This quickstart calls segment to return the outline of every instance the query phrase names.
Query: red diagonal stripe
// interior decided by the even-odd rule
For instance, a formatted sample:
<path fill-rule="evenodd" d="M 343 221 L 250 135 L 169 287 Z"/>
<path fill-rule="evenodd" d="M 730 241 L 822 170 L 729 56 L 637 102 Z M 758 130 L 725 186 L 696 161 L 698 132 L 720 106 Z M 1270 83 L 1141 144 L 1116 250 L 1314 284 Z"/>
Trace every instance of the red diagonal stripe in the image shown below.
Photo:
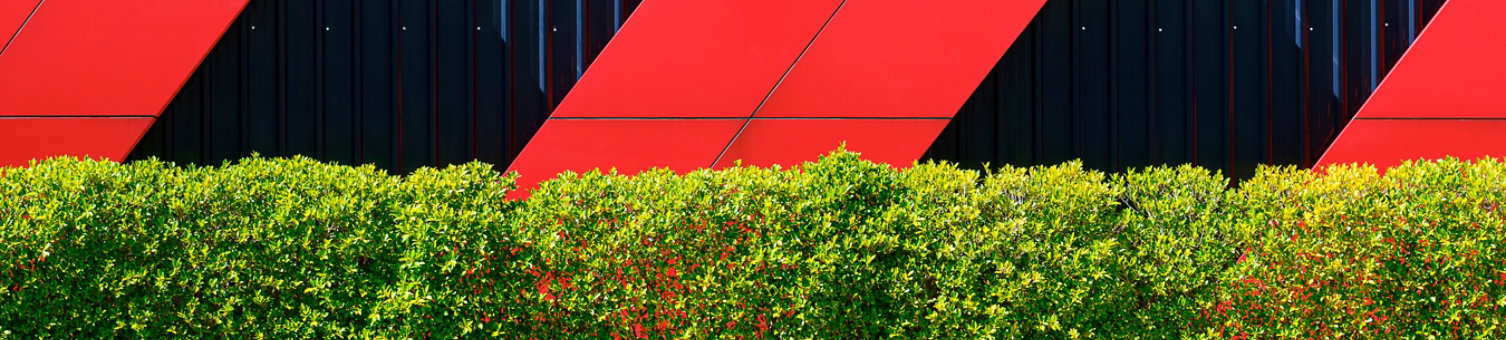
<path fill-rule="evenodd" d="M 125 157 L 242 9 L 248 0 L 172 0 L 126 1 L 50 0 L 39 2 L 28 0 L 0 2 L 0 31 L 9 44 L 0 56 L 0 146 L 0 166 L 25 164 L 32 159 L 63 155 L 84 155 L 119 160 Z M 9 27 L 20 27 L 23 21 L 25 26 L 11 38 Z"/>
<path fill-rule="evenodd" d="M 0 117 L 0 149 L 0 166 L 13 165 L 25 165 L 33 159 L 64 155 L 103 158 L 119 161 L 128 154 L 131 149 L 150 127 L 154 119 L 149 117 L 30 118 Z"/>
<path fill-rule="evenodd" d="M 40 0 L 9 0 L 5 1 L 0 1 L 0 49 L 3 49 L 5 45 L 9 42 L 37 6 Z"/>
<path fill-rule="evenodd" d="M 805 118 L 902 117 L 948 118 L 954 114 L 1041 7 L 1045 0 L 1007 1 L 977 0 L 936 1 L 914 0 L 780 1 L 730 2 L 684 0 L 661 0 L 644 3 L 556 112 L 548 124 L 586 124 L 561 118 L 578 117 L 801 117 Z M 722 124 L 739 124 L 736 141 L 709 142 L 724 153 L 704 159 L 705 145 L 686 144 L 675 129 L 707 129 L 681 121 L 639 133 L 600 128 L 572 131 L 544 128 L 510 167 L 526 176 L 519 184 L 526 188 L 560 170 L 584 171 L 617 164 L 619 170 L 671 165 L 678 170 L 727 165 L 744 158 L 751 164 L 790 164 L 813 159 L 843 143 L 875 160 L 905 165 L 921 155 L 945 126 L 946 119 L 867 120 L 827 119 L 736 119 L 717 122 L 713 134 L 722 134 Z M 657 152 L 622 152 L 623 147 Z"/>
<path fill-rule="evenodd" d="M 1506 157 L 1506 108 L 1501 105 L 1500 94 L 1506 92 L 1506 65 L 1499 61 L 1506 50 L 1499 37 L 1506 35 L 1506 20 L 1501 19 L 1506 12 L 1506 1 L 1490 0 L 1453 0 L 1447 2 L 1358 114 L 1319 161 L 1318 166 L 1342 163 L 1365 162 L 1383 169 L 1411 159 L 1434 159 L 1449 156 L 1472 159 L 1484 156 Z"/>
<path fill-rule="evenodd" d="M 0 115 L 122 115 L 155 116 L 162 110 L 244 6 L 248 0 L 158 0 L 136 1 L 47 0 L 37 10 L 0 58 Z"/>
<path fill-rule="evenodd" d="M 682 173 L 705 167 L 712 162 L 742 124 L 742 120 L 730 119 L 554 119 L 547 122 L 515 161 L 509 170 L 519 172 L 519 194 L 525 194 L 541 181 L 554 178 L 556 174 L 568 170 L 583 172 L 599 168 L 605 170 L 614 168 L 624 174 L 633 174 L 653 168 L 668 168 Z"/>
<path fill-rule="evenodd" d="M 1502 105 L 1501 95 L 1506 93 L 1506 45 L 1501 38 L 1506 31 L 1506 0 L 1454 0 L 1447 2 L 1357 115 L 1364 118 L 1407 117 L 1506 118 L 1506 105 Z"/>
<path fill-rule="evenodd" d="M 744 1 L 657 0 L 643 2 L 554 113 L 552 117 L 747 117 L 754 111 L 837 8 L 841 0 L 772 0 Z"/>
<path fill-rule="evenodd" d="M 758 112 L 757 117 L 953 117 L 1044 4 L 1044 0 L 866 0 L 847 2 Z"/>

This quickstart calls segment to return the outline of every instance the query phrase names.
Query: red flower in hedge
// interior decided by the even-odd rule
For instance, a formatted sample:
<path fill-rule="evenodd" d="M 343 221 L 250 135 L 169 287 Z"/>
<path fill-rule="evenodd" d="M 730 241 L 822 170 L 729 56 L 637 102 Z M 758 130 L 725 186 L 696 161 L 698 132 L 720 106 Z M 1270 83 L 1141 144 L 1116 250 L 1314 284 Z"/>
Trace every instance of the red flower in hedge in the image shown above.
<path fill-rule="evenodd" d="M 633 329 L 634 337 L 642 339 L 647 339 L 648 337 L 646 329 L 640 324 L 634 324 Z"/>

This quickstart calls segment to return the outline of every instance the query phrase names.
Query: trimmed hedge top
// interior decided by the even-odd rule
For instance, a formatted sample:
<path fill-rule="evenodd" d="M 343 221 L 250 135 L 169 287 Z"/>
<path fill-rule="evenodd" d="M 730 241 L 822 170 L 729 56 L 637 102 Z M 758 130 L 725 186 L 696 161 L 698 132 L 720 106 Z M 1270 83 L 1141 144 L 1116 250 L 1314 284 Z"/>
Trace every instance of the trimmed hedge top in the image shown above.
<path fill-rule="evenodd" d="M 396 177 L 369 166 L 346 167 L 309 160 L 251 158 L 217 167 L 180 167 L 151 160 L 124 164 L 58 158 L 0 174 L 0 337 L 193 337 L 442 338 L 488 336 L 511 338 L 871 338 L 1185 338 L 1500 336 L 1506 305 L 1506 165 L 1494 159 L 1409 163 L 1380 176 L 1370 167 L 1337 166 L 1318 172 L 1270 166 L 1232 190 L 1226 177 L 1195 167 L 1157 167 L 1111 175 L 1083 169 L 1079 163 L 978 172 L 943 164 L 922 164 L 900 171 L 841 151 L 793 169 L 736 168 L 679 175 L 660 169 L 628 177 L 601 173 L 565 174 L 540 186 L 526 202 L 505 200 L 515 178 L 478 163 Z"/>

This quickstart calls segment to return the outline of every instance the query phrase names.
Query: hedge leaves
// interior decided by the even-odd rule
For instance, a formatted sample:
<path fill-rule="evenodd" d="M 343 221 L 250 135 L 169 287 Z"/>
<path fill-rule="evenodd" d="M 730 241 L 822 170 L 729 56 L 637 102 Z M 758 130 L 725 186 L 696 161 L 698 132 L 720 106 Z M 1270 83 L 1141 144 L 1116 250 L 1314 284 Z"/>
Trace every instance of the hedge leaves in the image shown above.
<path fill-rule="evenodd" d="M 457 337 L 552 338 L 1195 338 L 1501 336 L 1506 296 L 1506 165 L 1493 159 L 1409 163 L 1380 176 L 1366 167 L 1333 167 L 1316 172 L 1286 167 L 1268 167 L 1233 189 L 1222 175 L 1193 167 L 1154 167 L 1113 175 L 1082 169 L 1081 163 L 975 172 L 944 164 L 922 164 L 900 171 L 841 151 L 793 169 L 736 168 L 679 175 L 662 170 L 627 176 L 605 173 L 566 174 L 544 184 L 526 201 L 506 200 L 515 179 L 479 162 L 394 177 L 374 168 L 331 165 L 304 158 L 272 159 L 253 157 L 216 167 L 182 167 L 151 161 L 122 164 L 62 158 L 0 171 L 0 337 L 453 338 Z"/>

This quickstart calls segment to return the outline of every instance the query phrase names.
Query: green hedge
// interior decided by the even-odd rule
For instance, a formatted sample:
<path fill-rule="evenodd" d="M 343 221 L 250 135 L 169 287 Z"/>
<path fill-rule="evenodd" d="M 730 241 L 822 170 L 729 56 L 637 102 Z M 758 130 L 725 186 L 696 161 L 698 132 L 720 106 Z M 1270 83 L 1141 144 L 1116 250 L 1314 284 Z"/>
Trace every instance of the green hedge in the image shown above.
<path fill-rule="evenodd" d="M 490 336 L 509 338 L 874 338 L 1196 338 L 1500 336 L 1506 317 L 1506 165 L 1495 160 L 1408 163 L 1380 178 L 1371 167 L 1334 167 L 1319 173 L 1287 167 L 1268 168 L 1231 190 L 1225 177 L 1196 167 L 1158 167 L 1112 175 L 1082 169 L 1080 163 L 976 172 L 945 164 L 921 164 L 902 172 L 840 152 L 794 169 L 737 168 L 680 175 L 658 170 L 629 177 L 595 172 L 544 182 L 528 201 L 506 200 L 515 178 L 479 163 L 392 177 L 374 168 L 331 165 L 310 160 L 250 158 L 217 167 L 182 167 L 150 161 L 125 164 L 58 159 L 0 173 L 0 337 L 102 337 L 435 338 Z"/>

